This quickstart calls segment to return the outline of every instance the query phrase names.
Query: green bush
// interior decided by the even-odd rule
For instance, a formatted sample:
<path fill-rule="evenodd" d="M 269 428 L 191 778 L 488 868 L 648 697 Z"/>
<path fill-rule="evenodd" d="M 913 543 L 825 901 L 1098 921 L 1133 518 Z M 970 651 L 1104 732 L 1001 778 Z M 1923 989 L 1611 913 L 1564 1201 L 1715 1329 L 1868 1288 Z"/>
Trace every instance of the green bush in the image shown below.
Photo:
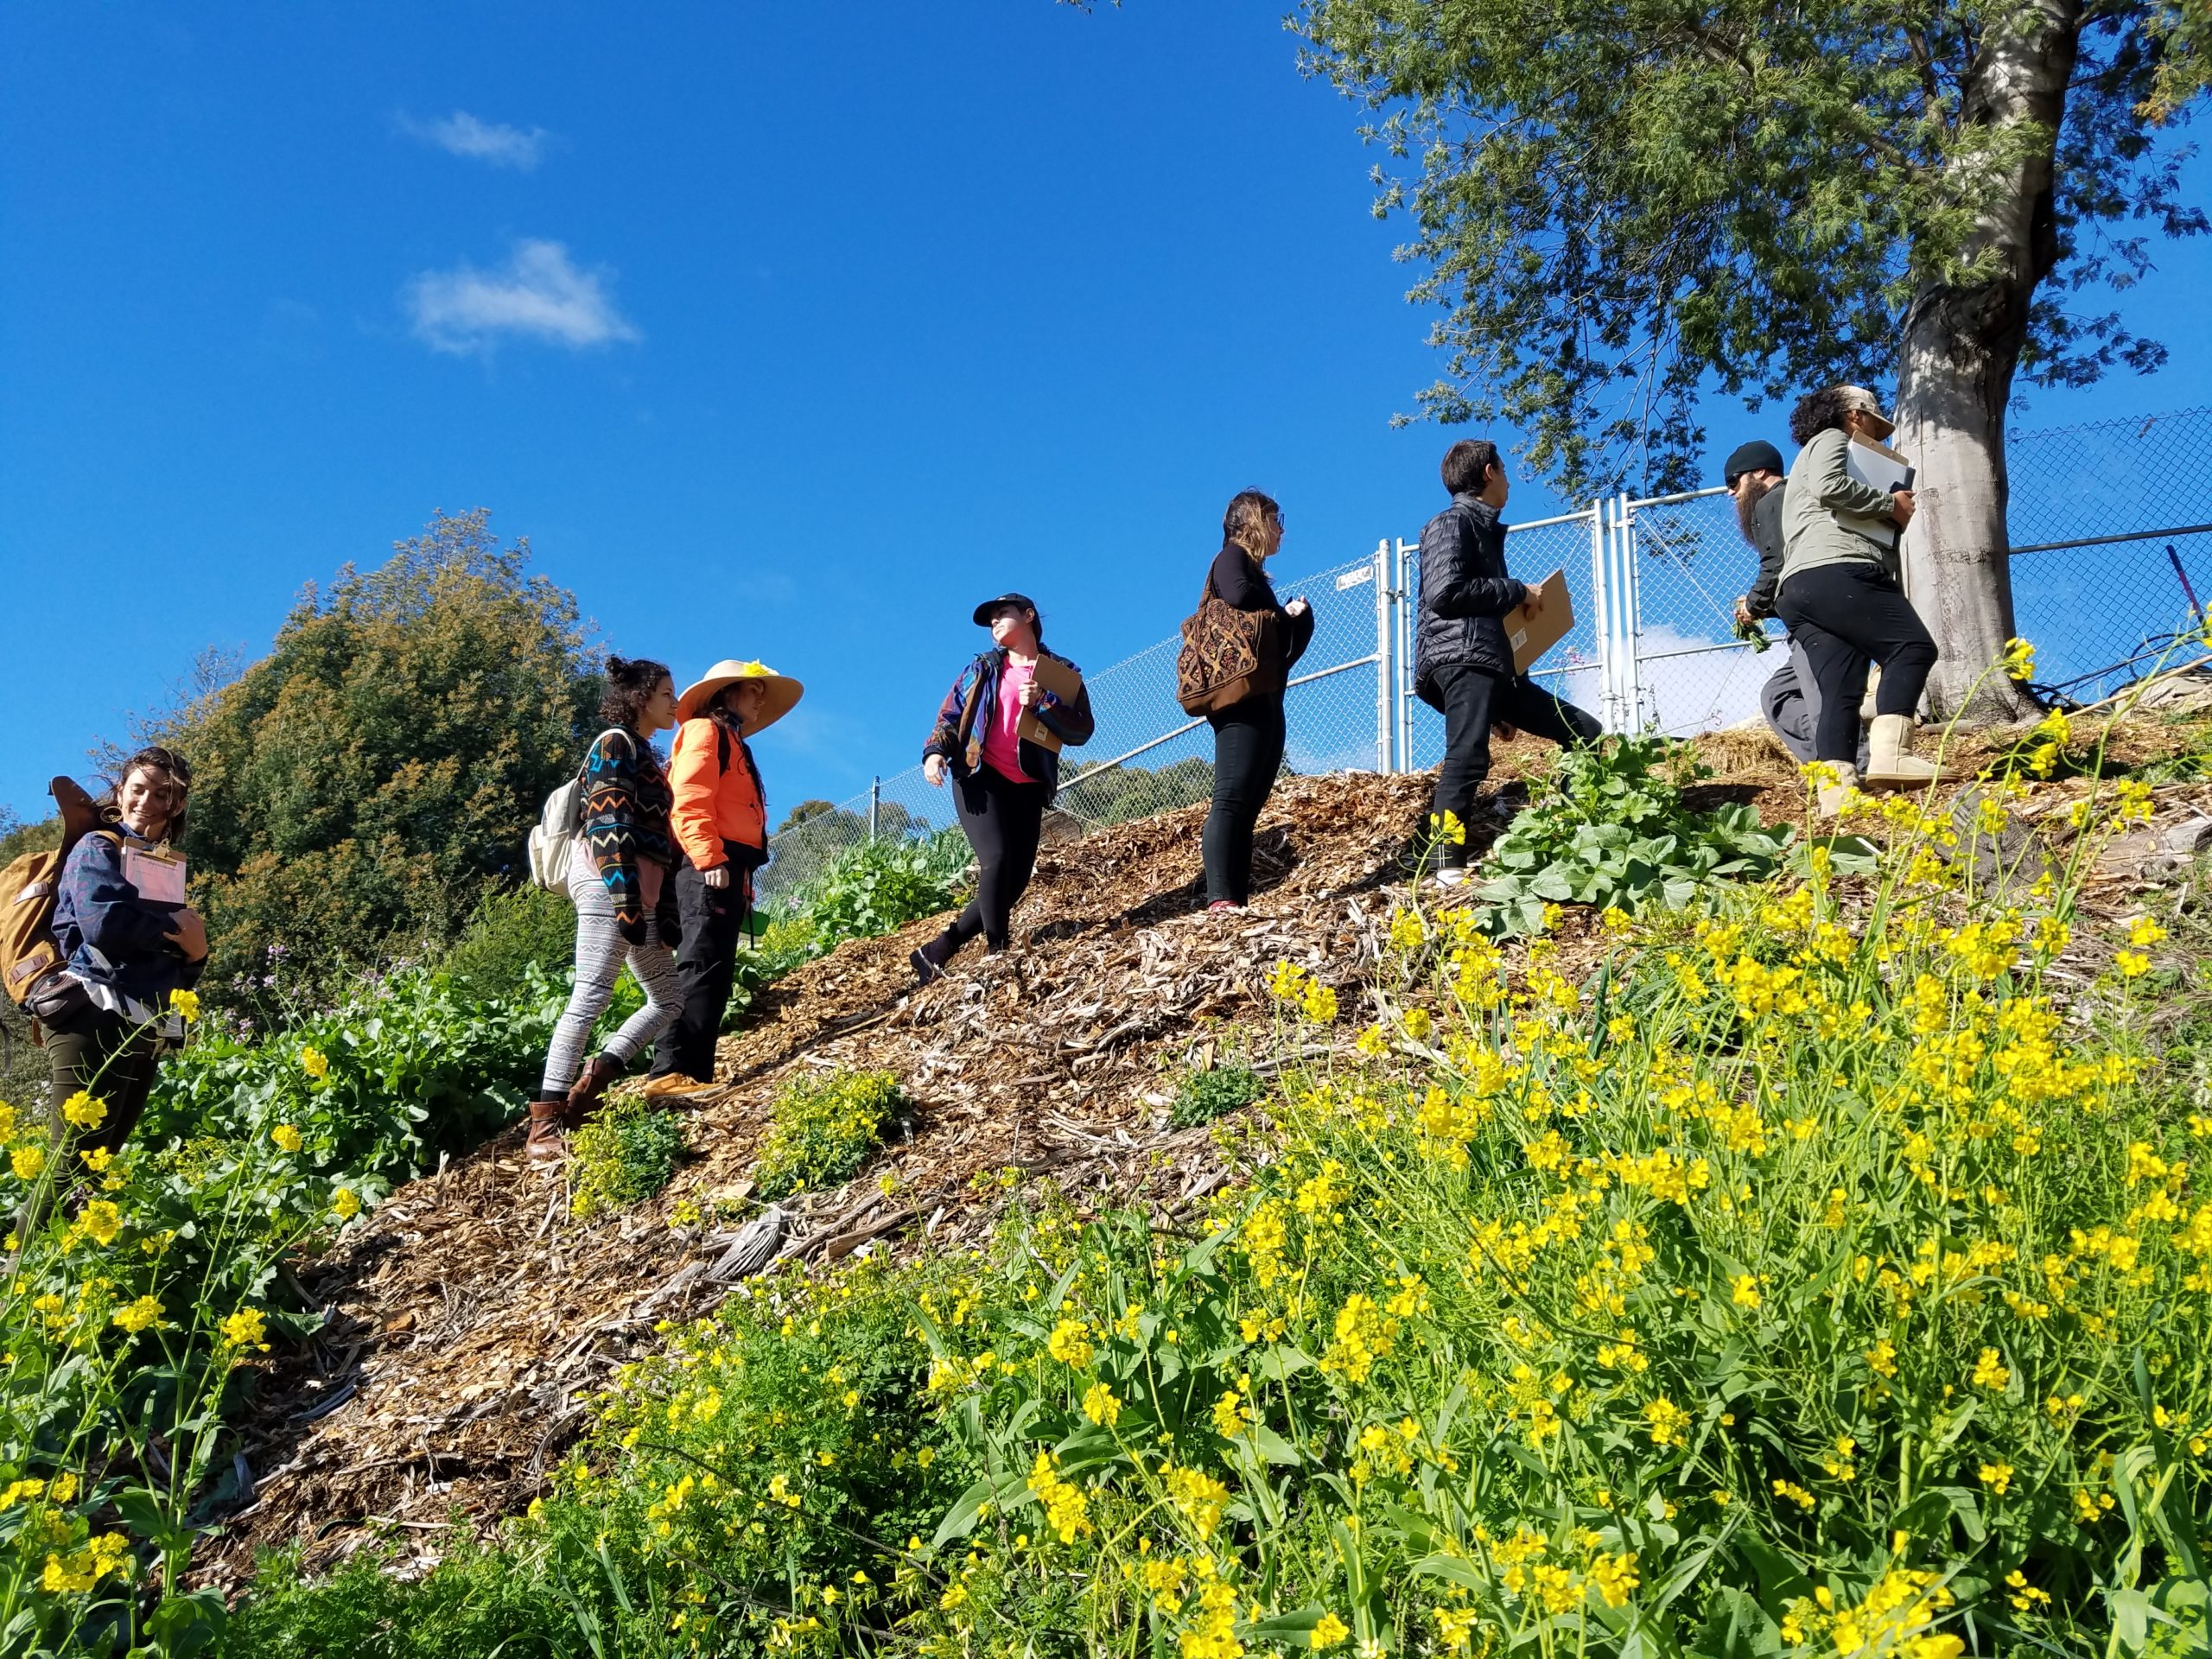
<path fill-rule="evenodd" d="M 1548 772 L 1535 783 L 1533 798 L 1494 845 L 1489 860 L 1498 874 L 1477 891 L 1486 930 L 1497 936 L 1541 932 L 1545 904 L 1573 902 L 1633 913 L 1649 903 L 1682 906 L 1708 880 L 1760 879 L 1771 873 L 1796 832 L 1789 827 L 1765 829 L 1751 806 L 1732 802 L 1711 810 L 1694 810 L 1684 803 L 1684 788 L 1710 775 L 1688 744 L 1649 736 L 1613 737 L 1558 753 Z"/>
<path fill-rule="evenodd" d="M 632 1095 L 608 1099 L 588 1122 L 569 1136 L 573 1183 L 572 1212 L 580 1218 L 644 1201 L 664 1188 L 686 1154 L 683 1128 L 674 1116 Z"/>
<path fill-rule="evenodd" d="M 1268 1086 L 1256 1072 L 1244 1066 L 1230 1063 L 1190 1074 L 1179 1085 L 1170 1116 L 1174 1127 L 1186 1128 L 1211 1121 L 1265 1097 Z"/>
<path fill-rule="evenodd" d="M 484 895 L 463 933 L 438 965 L 471 996 L 496 1000 L 515 997 L 531 987 L 532 968 L 556 982 L 562 981 L 573 962 L 576 924 L 574 903 L 567 895 L 527 886 L 494 890 Z"/>
<path fill-rule="evenodd" d="M 886 1127 L 905 1109 L 905 1097 L 896 1076 L 887 1071 L 836 1074 L 818 1081 L 799 1077 L 786 1084 L 773 1103 L 770 1127 L 753 1172 L 757 1195 L 763 1199 L 777 1199 L 803 1190 L 836 1186 L 855 1175 L 880 1141 Z"/>
<path fill-rule="evenodd" d="M 962 832 L 953 828 L 920 840 L 861 842 L 839 854 L 821 880 L 796 897 L 793 908 L 802 910 L 829 940 L 879 936 L 951 906 L 973 855 Z"/>

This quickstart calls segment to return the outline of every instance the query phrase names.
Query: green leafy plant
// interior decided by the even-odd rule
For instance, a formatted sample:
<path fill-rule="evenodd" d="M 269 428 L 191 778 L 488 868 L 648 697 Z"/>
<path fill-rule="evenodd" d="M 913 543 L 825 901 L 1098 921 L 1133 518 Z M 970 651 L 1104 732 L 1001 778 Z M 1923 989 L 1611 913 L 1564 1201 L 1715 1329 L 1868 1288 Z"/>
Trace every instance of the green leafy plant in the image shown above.
<path fill-rule="evenodd" d="M 753 1172 L 758 1197 L 772 1200 L 803 1190 L 838 1185 L 857 1173 L 881 1139 L 886 1128 L 905 1109 L 905 1096 L 896 1076 L 886 1071 L 835 1074 L 820 1081 L 798 1079 L 787 1084 L 774 1102 L 770 1128 Z"/>
<path fill-rule="evenodd" d="M 666 1185 L 687 1152 L 683 1130 L 678 1120 L 635 1096 L 620 1096 L 608 1099 L 594 1116 L 569 1138 L 573 1172 L 572 1213 L 582 1218 L 639 1203 L 657 1194 Z"/>
<path fill-rule="evenodd" d="M 1719 879 L 1759 879 L 1772 873 L 1796 833 L 1792 827 L 1764 828 L 1752 807 L 1738 802 L 1700 811 L 1685 804 L 1685 788 L 1710 775 L 1689 746 L 1656 736 L 1604 738 L 1593 745 L 1561 751 L 1535 786 L 1533 798 L 1492 848 L 1490 862 L 1497 874 L 1477 892 L 1485 930 L 1497 936 L 1541 932 L 1546 903 L 1577 903 L 1632 912 L 1653 903 L 1678 906 L 1688 903 L 1701 884 Z"/>
<path fill-rule="evenodd" d="M 1265 1097 L 1268 1086 L 1256 1072 L 1242 1065 L 1228 1064 L 1192 1072 L 1179 1083 L 1169 1117 L 1175 1127 L 1185 1128 L 1209 1122 Z"/>
<path fill-rule="evenodd" d="M 831 940 L 880 935 L 951 906 L 972 855 L 964 836 L 955 828 L 919 840 L 863 842 L 839 854 L 820 881 L 800 896 L 804 911 L 823 937 Z"/>

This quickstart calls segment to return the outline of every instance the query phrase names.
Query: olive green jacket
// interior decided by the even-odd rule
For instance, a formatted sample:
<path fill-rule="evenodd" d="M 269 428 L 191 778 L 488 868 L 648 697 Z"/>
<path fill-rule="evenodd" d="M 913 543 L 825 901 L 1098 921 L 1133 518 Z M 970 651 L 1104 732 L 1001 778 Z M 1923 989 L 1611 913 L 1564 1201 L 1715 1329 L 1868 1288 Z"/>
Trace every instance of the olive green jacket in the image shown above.
<path fill-rule="evenodd" d="M 1897 552 L 1875 538 L 1876 531 L 1888 524 L 1892 505 L 1890 494 L 1852 478 L 1846 465 L 1847 435 L 1832 428 L 1817 434 L 1803 446 L 1790 469 L 1782 508 L 1784 550 L 1781 581 L 1784 585 L 1800 571 L 1847 563 L 1873 563 L 1895 577 L 1897 569 Z"/>

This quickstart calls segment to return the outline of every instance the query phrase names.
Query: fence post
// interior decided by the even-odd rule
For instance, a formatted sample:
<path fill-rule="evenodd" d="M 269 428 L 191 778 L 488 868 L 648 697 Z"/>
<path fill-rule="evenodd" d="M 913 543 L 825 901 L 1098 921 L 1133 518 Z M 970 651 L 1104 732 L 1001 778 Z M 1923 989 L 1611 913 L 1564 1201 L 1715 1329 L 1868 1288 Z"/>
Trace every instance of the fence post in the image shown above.
<path fill-rule="evenodd" d="M 1414 632 L 1418 619 L 1418 596 L 1414 587 L 1411 560 L 1418 547 L 1399 537 L 1395 543 L 1395 587 L 1399 602 L 1396 623 L 1397 658 L 1395 690 L 1397 719 L 1397 770 L 1407 772 L 1416 771 L 1413 735 L 1414 706 Z"/>
<path fill-rule="evenodd" d="M 872 779 L 869 799 L 868 826 L 868 839 L 872 844 L 877 838 L 880 795 L 880 778 L 879 774 Z"/>
<path fill-rule="evenodd" d="M 1389 565 L 1389 538 L 1380 540 L 1371 559 L 1375 592 L 1376 685 L 1376 770 L 1386 774 L 1396 770 L 1394 750 L 1396 720 L 1395 686 L 1395 597 Z"/>
<path fill-rule="evenodd" d="M 1623 683 L 1625 718 L 1621 730 L 1627 734 L 1637 730 L 1643 719 L 1643 688 L 1640 669 L 1640 596 L 1634 518 L 1626 491 L 1620 492 L 1615 522 L 1615 563 L 1619 575 L 1620 621 L 1624 673 Z"/>

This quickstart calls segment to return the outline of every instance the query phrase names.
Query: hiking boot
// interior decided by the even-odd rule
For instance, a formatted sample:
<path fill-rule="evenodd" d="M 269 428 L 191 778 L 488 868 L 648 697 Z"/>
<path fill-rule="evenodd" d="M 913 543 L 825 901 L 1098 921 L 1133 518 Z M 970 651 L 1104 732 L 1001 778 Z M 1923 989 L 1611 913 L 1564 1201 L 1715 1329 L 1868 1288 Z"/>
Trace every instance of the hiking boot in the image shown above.
<path fill-rule="evenodd" d="M 680 1072 L 671 1071 L 650 1077 L 638 1091 L 641 1096 L 650 1099 L 678 1098 L 707 1092 L 715 1086 L 712 1080 L 696 1079 Z"/>
<path fill-rule="evenodd" d="M 1864 779 L 1867 785 L 1889 787 L 1917 786 L 1955 780 L 1961 774 L 1912 755 L 1910 751 L 1916 724 L 1910 715 L 1878 715 L 1872 722 L 1868 741 L 1869 764 Z"/>
<path fill-rule="evenodd" d="M 590 1058 L 567 1096 L 565 1122 L 570 1128 L 580 1124 L 588 1117 L 608 1087 L 623 1075 L 625 1064 L 603 1052 Z"/>
<path fill-rule="evenodd" d="M 529 1128 L 525 1147 L 526 1158 L 533 1166 L 546 1166 L 560 1161 L 567 1156 L 563 1127 L 569 1104 L 565 1098 L 535 1099 L 529 1104 Z"/>

